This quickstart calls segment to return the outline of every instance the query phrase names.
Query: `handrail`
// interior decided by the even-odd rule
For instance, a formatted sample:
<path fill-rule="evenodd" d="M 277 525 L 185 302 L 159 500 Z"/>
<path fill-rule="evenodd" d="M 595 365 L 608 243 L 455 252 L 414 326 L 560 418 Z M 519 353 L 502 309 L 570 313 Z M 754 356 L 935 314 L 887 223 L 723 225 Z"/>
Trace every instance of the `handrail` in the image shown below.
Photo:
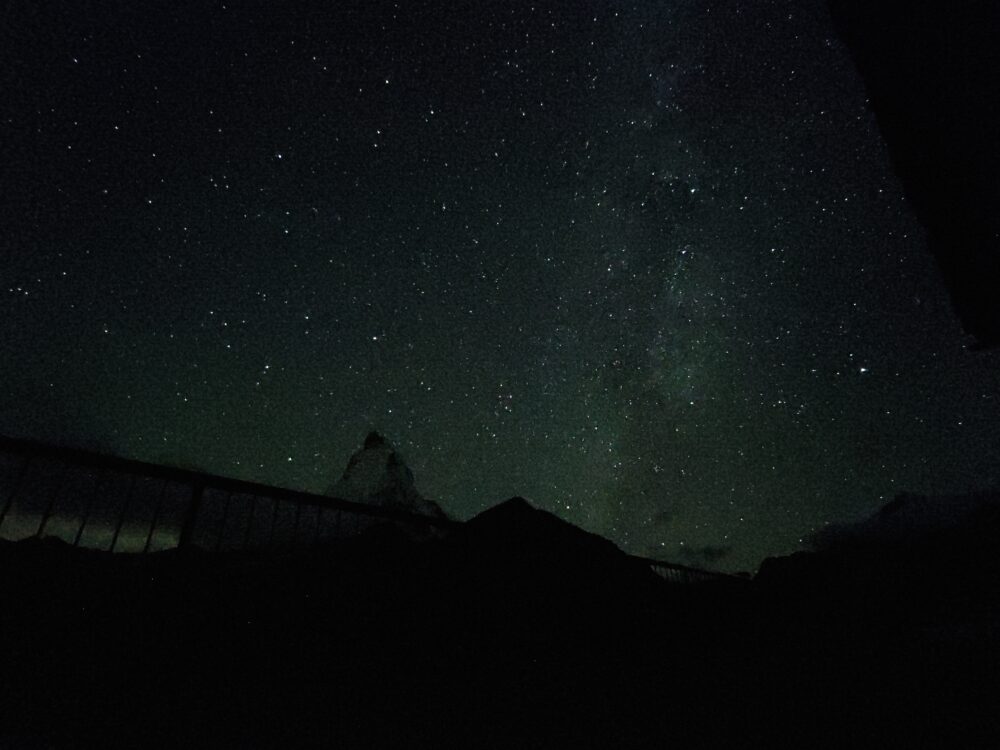
<path fill-rule="evenodd" d="M 649 565 L 654 568 L 664 569 L 676 572 L 682 574 L 702 578 L 709 578 L 728 581 L 741 582 L 746 582 L 748 579 L 738 575 L 716 571 L 707 570 L 640 556 L 630 555 L 632 559 Z"/>
<path fill-rule="evenodd" d="M 0 453 L 24 455 L 24 460 L 0 509 L 0 528 L 26 476 L 29 464 L 38 458 L 52 459 L 65 464 L 97 470 L 93 490 L 83 507 L 73 545 L 78 546 L 91 515 L 102 485 L 111 471 L 130 476 L 129 490 L 114 526 L 110 547 L 113 552 L 122 532 L 129 503 L 135 490 L 136 480 L 139 476 L 163 480 L 164 484 L 156 495 L 155 509 L 141 546 L 144 553 L 150 550 L 162 509 L 168 483 L 173 482 L 187 487 L 187 503 L 180 520 L 176 545 L 181 548 L 193 545 L 194 533 L 204 507 L 204 495 L 207 490 L 218 490 L 226 495 L 222 523 L 213 546 L 216 551 L 221 549 L 230 505 L 235 495 L 250 495 L 252 503 L 250 517 L 242 534 L 243 548 L 247 549 L 258 496 L 275 500 L 266 546 L 271 546 L 276 528 L 279 500 L 295 505 L 295 522 L 292 536 L 297 535 L 303 506 L 312 506 L 318 509 L 313 542 L 319 538 L 323 508 L 336 512 L 334 537 L 340 537 L 342 513 L 401 521 L 445 529 L 459 527 L 462 522 L 408 512 L 401 509 L 382 507 L 201 472 L 117 457 L 77 448 L 53 445 L 25 439 L 16 439 L 0 435 Z M 630 554 L 631 559 L 648 566 L 657 574 L 675 583 L 690 583 L 713 580 L 746 582 L 745 578 L 725 573 L 705 570 Z M 58 499 L 54 496 L 48 499 L 37 535 L 42 534 Z"/>
<path fill-rule="evenodd" d="M 381 517 L 394 520 L 411 520 L 442 528 L 451 528 L 459 522 L 448 519 L 421 515 L 394 508 L 369 505 L 349 500 L 190 470 L 117 457 L 82 449 L 52 445 L 31 440 L 0 436 L 0 451 L 40 456 L 96 468 L 169 480 L 227 491 L 237 494 L 264 495 L 275 499 L 307 504 L 364 515 Z"/>

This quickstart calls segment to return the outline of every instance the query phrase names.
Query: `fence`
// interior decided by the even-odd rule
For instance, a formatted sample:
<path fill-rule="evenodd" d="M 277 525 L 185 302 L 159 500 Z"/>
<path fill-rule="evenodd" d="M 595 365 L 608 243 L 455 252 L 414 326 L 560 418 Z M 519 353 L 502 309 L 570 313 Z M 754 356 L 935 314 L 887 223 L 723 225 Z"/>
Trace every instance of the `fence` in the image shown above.
<path fill-rule="evenodd" d="M 637 559 L 647 563 L 653 572 L 670 583 L 685 585 L 718 582 L 742 583 L 748 580 L 740 576 L 694 568 L 652 559 L 636 557 Z"/>
<path fill-rule="evenodd" d="M 0 539 L 16 541 L 32 537 L 57 537 L 75 546 L 114 552 L 142 553 L 189 546 L 210 550 L 259 549 L 310 545 L 320 541 L 354 535 L 377 523 L 392 520 L 424 533 L 451 526 L 454 522 L 307 493 L 33 442 L 0 437 Z"/>
<path fill-rule="evenodd" d="M 420 534 L 449 529 L 459 523 L 324 496 L 29 441 L 0 437 L 0 540 L 17 541 L 33 537 L 56 537 L 75 546 L 113 552 L 146 553 L 181 547 L 195 547 L 211 551 L 307 547 L 322 541 L 352 536 L 377 523 L 393 520 Z M 736 577 L 645 558 L 635 558 L 645 563 L 665 581 L 675 584 L 697 584 L 715 581 L 742 581 Z"/>

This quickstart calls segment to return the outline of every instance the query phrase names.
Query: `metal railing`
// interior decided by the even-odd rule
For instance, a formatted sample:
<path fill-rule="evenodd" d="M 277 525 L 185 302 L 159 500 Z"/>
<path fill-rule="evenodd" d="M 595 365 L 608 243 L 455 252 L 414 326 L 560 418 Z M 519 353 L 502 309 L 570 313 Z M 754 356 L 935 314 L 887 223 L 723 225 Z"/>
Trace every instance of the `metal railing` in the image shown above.
<path fill-rule="evenodd" d="M 459 522 L 182 469 L 114 457 L 83 450 L 0 436 L 0 540 L 17 541 L 28 538 L 57 537 L 74 546 L 113 552 L 147 553 L 175 548 L 195 547 L 211 551 L 308 547 L 322 541 L 350 537 L 380 522 L 393 521 L 421 534 L 452 528 Z M 738 577 L 647 558 L 633 556 L 670 584 L 686 584 L 746 580 Z"/>
<path fill-rule="evenodd" d="M 740 583 L 745 582 L 749 579 L 740 576 L 714 571 L 710 571 L 643 557 L 633 556 L 633 559 L 646 563 L 655 574 L 670 583 L 685 585 L 718 582 L 725 582 Z"/>
<path fill-rule="evenodd" d="M 419 532 L 448 528 L 456 522 L 319 495 L 30 441 L 0 437 L 0 539 L 14 541 L 34 537 L 57 537 L 75 546 L 108 551 L 141 553 L 181 547 L 196 547 L 208 550 L 257 549 L 306 546 L 329 539 L 352 536 L 379 522 L 395 521 Z"/>

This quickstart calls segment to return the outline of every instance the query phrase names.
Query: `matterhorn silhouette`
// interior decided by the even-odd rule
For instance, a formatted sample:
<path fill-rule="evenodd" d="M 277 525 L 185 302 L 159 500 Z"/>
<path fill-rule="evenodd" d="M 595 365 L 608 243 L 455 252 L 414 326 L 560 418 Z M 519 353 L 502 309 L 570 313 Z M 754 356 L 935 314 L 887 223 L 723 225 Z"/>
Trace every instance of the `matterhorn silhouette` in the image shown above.
<path fill-rule="evenodd" d="M 409 512 L 439 518 L 448 518 L 437 503 L 422 496 L 416 487 L 413 473 L 407 465 L 398 450 L 378 432 L 372 431 L 366 437 L 363 447 L 352 455 L 341 478 L 326 491 L 326 495 L 378 507 Z"/>

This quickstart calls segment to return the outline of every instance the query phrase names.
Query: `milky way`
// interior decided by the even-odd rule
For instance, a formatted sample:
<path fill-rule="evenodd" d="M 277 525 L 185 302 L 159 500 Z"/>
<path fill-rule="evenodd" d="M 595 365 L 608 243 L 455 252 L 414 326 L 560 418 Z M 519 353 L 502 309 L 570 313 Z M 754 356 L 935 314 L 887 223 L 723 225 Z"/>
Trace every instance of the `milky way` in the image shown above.
<path fill-rule="evenodd" d="M 320 10 L 297 4 L 144 4 L 143 10 L 17 10 L 9 20 L 17 42 L 1 55 L 6 76 L 4 112 L 0 333 L 8 356 L 0 363 L 0 431 L 314 491 L 327 487 L 371 428 L 397 443 L 425 494 L 462 519 L 516 493 L 641 555 L 728 569 L 753 569 L 764 555 L 792 551 L 824 524 L 871 512 L 898 491 L 960 491 L 998 481 L 988 450 L 998 423 L 998 365 L 990 355 L 969 357 L 916 223 L 893 174 L 859 80 L 820 2 L 673 3 L 340 4 Z"/>

